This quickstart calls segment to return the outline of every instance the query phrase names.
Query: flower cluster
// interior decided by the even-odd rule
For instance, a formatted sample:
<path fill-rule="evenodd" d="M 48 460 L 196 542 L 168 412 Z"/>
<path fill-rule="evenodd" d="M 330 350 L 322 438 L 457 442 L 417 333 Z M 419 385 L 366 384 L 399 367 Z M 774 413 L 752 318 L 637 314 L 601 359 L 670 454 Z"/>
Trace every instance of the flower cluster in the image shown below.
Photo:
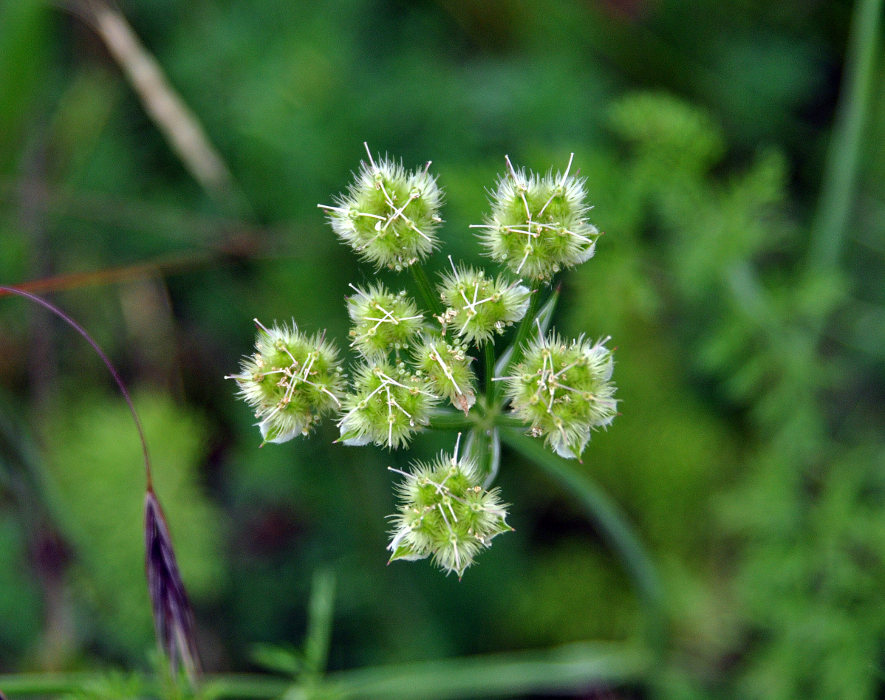
<path fill-rule="evenodd" d="M 295 326 L 259 326 L 254 353 L 243 359 L 240 373 L 229 377 L 239 384 L 239 394 L 253 407 L 264 442 L 283 442 L 311 430 L 324 416 L 335 414 L 342 444 L 401 448 L 435 420 L 471 426 L 463 456 L 446 454 L 429 463 L 416 462 L 398 487 L 399 505 L 390 542 L 391 560 L 429 558 L 442 569 L 460 576 L 497 534 L 510 530 L 497 490 L 485 491 L 499 470 L 501 432 L 513 421 L 501 419 L 505 407 L 563 458 L 580 458 L 594 428 L 608 425 L 616 414 L 615 387 L 611 380 L 613 360 L 605 341 L 563 340 L 555 334 L 544 336 L 557 296 L 541 304 L 542 289 L 556 273 L 592 258 L 599 233 L 589 221 L 584 180 L 571 174 L 572 159 L 563 173 L 540 175 L 515 168 L 506 157 L 507 170 L 491 196 L 491 212 L 479 228 L 479 239 L 491 258 L 507 266 L 517 279 L 448 260 L 451 272 L 442 273 L 435 289 L 419 264 L 436 249 L 442 195 L 428 166 L 411 171 L 387 158 L 374 158 L 366 145 L 368 155 L 347 191 L 324 208 L 335 234 L 365 262 L 398 271 L 410 267 L 428 313 L 405 291 L 392 291 L 380 280 L 364 286 L 349 285 L 354 293 L 346 298 L 350 345 L 356 357 L 349 379 L 342 370 L 336 348 L 321 335 L 306 336 Z M 487 395 L 479 396 L 471 352 L 483 350 Z M 519 324 L 508 349 L 495 358 L 495 344 L 514 324 Z M 538 326 L 537 340 L 524 344 L 531 327 Z M 445 400 L 464 415 L 438 408 Z M 490 382 L 504 382 L 501 392 Z"/>
<path fill-rule="evenodd" d="M 430 162 L 422 170 L 406 171 L 402 165 L 386 158 L 375 161 L 366 145 L 369 163 L 361 163 L 359 173 L 346 194 L 338 197 L 335 206 L 321 206 L 326 209 L 333 231 L 364 259 L 380 268 L 403 269 L 428 256 L 438 243 L 434 233 L 442 221 L 438 215 L 442 200 L 442 194 L 429 170 Z"/>
<path fill-rule="evenodd" d="M 338 350 L 321 335 L 307 336 L 298 330 L 297 325 L 266 328 L 256 319 L 258 329 L 254 353 L 242 360 L 239 374 L 226 377 L 236 381 L 240 389 L 239 394 L 254 410 L 264 442 L 277 443 L 285 442 L 300 434 L 306 434 L 324 416 L 340 408 L 344 392 L 344 375 L 338 359 Z"/>
<path fill-rule="evenodd" d="M 549 280 L 555 273 L 584 262 L 593 256 L 599 232 L 586 218 L 588 210 L 584 180 L 570 175 L 571 158 L 565 172 L 542 176 L 516 169 L 507 158 L 508 173 L 500 178 L 491 200 L 492 210 L 485 223 L 474 227 L 482 230 L 481 241 L 493 259 L 506 265 L 517 274 L 536 280 Z"/>
<path fill-rule="evenodd" d="M 457 445 L 453 456 L 442 453 L 431 463 L 414 462 L 411 472 L 398 472 L 406 478 L 396 487 L 400 502 L 397 513 L 391 516 L 394 525 L 388 549 L 391 553 L 390 561 L 431 558 L 433 563 L 448 573 L 453 571 L 460 578 L 481 550 L 490 546 L 491 540 L 497 535 L 513 529 L 506 523 L 507 506 L 500 502 L 497 488 L 487 491 L 482 488 L 476 466 L 471 460 L 463 458 L 458 460 Z"/>
<path fill-rule="evenodd" d="M 514 368 L 512 376 L 501 378 L 505 383 L 505 392 L 510 401 L 513 413 L 521 420 L 530 423 L 532 434 L 545 437 L 548 444 L 560 455 L 567 458 L 579 458 L 589 440 L 592 429 L 609 425 L 616 414 L 615 386 L 611 381 L 613 362 L 612 352 L 605 347 L 606 339 L 591 343 L 582 337 L 567 343 L 554 333 L 545 338 L 540 335 L 526 350 L 522 361 Z"/>

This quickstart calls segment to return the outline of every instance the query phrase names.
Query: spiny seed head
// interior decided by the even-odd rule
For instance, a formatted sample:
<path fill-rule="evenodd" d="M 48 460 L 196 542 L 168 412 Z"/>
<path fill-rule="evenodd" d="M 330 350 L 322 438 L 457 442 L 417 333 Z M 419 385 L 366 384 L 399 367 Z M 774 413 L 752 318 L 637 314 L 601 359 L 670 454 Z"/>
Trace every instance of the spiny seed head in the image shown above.
<path fill-rule="evenodd" d="M 413 300 L 403 291 L 396 293 L 390 293 L 382 283 L 369 286 L 366 290 L 354 287 L 356 294 L 348 298 L 347 307 L 349 315 L 354 325 L 350 332 L 352 339 L 351 346 L 357 348 L 364 357 L 375 359 L 382 359 L 392 352 L 397 353 L 408 348 L 411 340 L 422 329 L 423 317 Z"/>
<path fill-rule="evenodd" d="M 340 441 L 348 445 L 362 445 L 370 443 L 391 448 L 397 448 L 408 443 L 413 434 L 428 423 L 431 408 L 438 402 L 438 396 L 432 392 L 426 381 L 416 376 L 402 362 L 395 366 L 387 362 L 364 363 L 354 373 L 352 392 L 343 397 L 342 406 L 343 414 L 339 421 Z"/>
<path fill-rule="evenodd" d="M 398 512 L 390 517 L 393 523 L 392 536 L 388 549 L 392 553 L 389 561 L 423 559 L 429 556 L 434 564 L 448 573 L 453 571 L 460 578 L 479 552 L 488 547 L 495 536 L 513 529 L 506 522 L 508 506 L 500 502 L 498 488 L 487 492 L 482 488 L 476 464 L 470 459 L 457 459 L 457 449 L 454 456 L 442 453 L 431 463 L 414 462 L 410 473 L 403 473 L 404 479 L 396 488 L 399 503 Z"/>
<path fill-rule="evenodd" d="M 616 415 L 617 401 L 613 398 L 616 388 L 611 379 L 613 364 L 612 352 L 605 347 L 606 339 L 592 343 L 582 338 L 566 342 L 553 332 L 545 338 L 540 335 L 527 349 L 522 360 L 513 370 L 512 376 L 505 378 L 505 392 L 510 401 L 513 413 L 522 420 L 531 424 L 531 433 L 536 436 L 545 436 L 547 443 L 560 455 L 567 458 L 579 458 L 589 440 L 592 429 L 608 426 Z"/>
<path fill-rule="evenodd" d="M 442 193 L 428 169 L 430 164 L 409 172 L 401 164 L 387 158 L 373 158 L 366 145 L 369 163 L 362 162 L 354 181 L 350 184 L 346 193 L 335 198 L 335 206 L 325 206 L 331 226 L 340 239 L 353 248 L 362 259 L 377 266 L 399 270 L 427 257 L 437 245 L 435 232 L 441 222 L 439 212 L 442 202 Z"/>
<path fill-rule="evenodd" d="M 481 230 L 480 239 L 493 259 L 506 265 L 517 274 L 536 280 L 549 280 L 555 273 L 583 262 L 593 256 L 599 232 L 586 218 L 589 207 L 586 202 L 585 179 L 570 175 L 571 159 L 564 173 L 550 171 L 543 177 L 523 169 L 516 170 L 507 158 L 508 172 L 499 179 L 491 200 L 491 211 L 484 224 L 474 227 Z"/>
<path fill-rule="evenodd" d="M 487 277 L 483 271 L 463 266 L 456 268 L 452 262 L 452 272 L 444 274 L 438 289 L 446 309 L 441 319 L 444 325 L 452 325 L 467 342 L 480 343 L 488 341 L 524 316 L 529 304 L 529 290 L 517 282 L 511 282 L 502 277 Z"/>
<path fill-rule="evenodd" d="M 455 407 L 467 413 L 476 402 L 475 389 L 476 378 L 470 366 L 473 358 L 467 355 L 466 348 L 463 344 L 450 342 L 444 337 L 425 337 L 421 345 L 415 350 L 413 359 L 416 368 L 428 381 L 433 392 L 448 398 Z"/>
<path fill-rule="evenodd" d="M 253 407 L 264 442 L 284 443 L 299 434 L 308 434 L 311 428 L 325 415 L 338 409 L 344 394 L 345 379 L 339 362 L 337 348 L 321 334 L 309 336 L 299 331 L 295 323 L 267 328 L 255 320 L 258 327 L 254 353 L 242 359 L 239 374 L 227 377 L 236 381 L 239 387 L 239 396 Z"/>

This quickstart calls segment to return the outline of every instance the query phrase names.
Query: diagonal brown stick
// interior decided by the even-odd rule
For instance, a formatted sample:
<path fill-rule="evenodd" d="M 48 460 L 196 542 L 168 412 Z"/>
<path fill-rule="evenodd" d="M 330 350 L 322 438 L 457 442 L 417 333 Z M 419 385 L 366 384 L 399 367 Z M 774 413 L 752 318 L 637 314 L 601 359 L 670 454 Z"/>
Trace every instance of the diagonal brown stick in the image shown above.
<path fill-rule="evenodd" d="M 116 283 L 129 280 L 163 276 L 177 272 L 216 264 L 221 256 L 210 253 L 192 253 L 187 255 L 177 256 L 168 256 L 148 262 L 93 271 L 66 274 L 18 283 L 13 286 L 18 290 L 32 292 L 40 292 L 55 291 Z M 0 286 L 0 297 L 11 294 L 8 290 Z"/>
<path fill-rule="evenodd" d="M 196 116 L 187 106 L 170 84 L 157 61 L 146 49 L 120 11 L 100 0 L 91 0 L 85 5 L 91 23 L 137 93 L 145 109 L 187 169 L 213 199 L 228 208 L 234 201 L 242 211 L 245 207 L 245 202 L 221 156 L 209 141 Z"/>

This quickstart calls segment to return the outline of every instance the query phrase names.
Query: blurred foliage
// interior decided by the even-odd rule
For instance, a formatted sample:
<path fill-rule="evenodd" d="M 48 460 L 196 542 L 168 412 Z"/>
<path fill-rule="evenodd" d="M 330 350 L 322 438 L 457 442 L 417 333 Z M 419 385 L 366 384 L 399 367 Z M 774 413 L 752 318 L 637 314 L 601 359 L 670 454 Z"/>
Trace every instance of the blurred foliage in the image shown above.
<path fill-rule="evenodd" d="M 316 203 L 330 203 L 362 156 L 362 141 L 413 166 L 433 159 L 446 199 L 444 251 L 474 263 L 477 249 L 465 227 L 480 220 L 504 154 L 535 169 L 563 167 L 571 150 L 588 183 L 595 222 L 604 232 L 596 258 L 565 278 L 558 329 L 567 334 L 613 335 L 621 417 L 589 443 L 584 465 L 631 517 L 660 564 L 668 594 L 671 651 L 659 692 L 674 697 L 875 698 L 883 692 L 885 541 L 883 464 L 885 149 L 885 97 L 875 94 L 840 264 L 807 275 L 809 233 L 845 58 L 851 3 L 741 0 L 707 5 L 668 0 L 525 3 L 420 2 L 236 3 L 129 0 L 120 7 L 226 160 L 250 206 L 219 204 L 200 190 L 157 131 L 101 42 L 81 17 L 36 0 L 0 0 L 0 284 L 103 270 L 98 280 L 59 282 L 54 300 L 93 333 L 134 387 L 154 459 L 156 481 L 196 610 L 205 665 L 211 670 L 247 670 L 254 644 L 299 646 L 308 626 L 307 603 L 313 571 L 331 567 L 338 578 L 329 663 L 332 670 L 634 635 L 642 615 L 628 578 L 571 498 L 521 459 L 506 455 L 498 482 L 512 510 L 515 535 L 495 545 L 460 584 L 422 566 L 384 565 L 385 515 L 394 510 L 387 465 L 403 468 L 405 455 L 331 444 L 336 432 L 322 429 L 306 441 L 259 450 L 250 416 L 222 379 L 249 348 L 254 315 L 344 337 L 346 284 L 372 281 L 327 229 Z M 143 578 L 140 456 L 130 418 L 89 349 L 18 300 L 1 299 L 0 312 L 0 671 L 140 666 L 153 642 Z M 85 697 L 137 691 L 138 679 L 111 674 Z M 422 457 L 450 445 L 453 436 L 432 434 L 415 440 Z M 884 82 L 881 55 L 873 82 Z M 642 696 L 624 687 L 614 697 Z"/>
<path fill-rule="evenodd" d="M 109 399 L 85 395 L 74 400 L 46 424 L 46 493 L 52 511 L 75 552 L 75 563 L 67 574 L 77 595 L 89 604 L 89 614 L 78 621 L 89 638 L 110 651 L 123 650 L 136 656 L 150 646 L 153 637 L 150 609 L 144 584 L 143 499 L 144 478 L 139 446 L 127 405 L 116 398 Z M 223 521 L 215 506 L 208 503 L 197 483 L 196 467 L 205 460 L 205 426 L 192 412 L 155 393 L 134 396 L 146 433 L 163 437 L 152 442 L 152 468 L 155 488 L 167 511 L 183 578 L 195 604 L 218 600 L 225 588 L 225 562 L 221 556 L 224 537 Z"/>
<path fill-rule="evenodd" d="M 33 630 L 40 627 L 40 596 L 33 574 L 25 564 L 27 560 L 21 524 L 15 517 L 15 512 L 10 510 L 3 513 L 3 518 L 0 522 L 0 599 L 0 616 L 4 620 L 0 641 L 5 648 L 26 649 L 32 642 Z"/>

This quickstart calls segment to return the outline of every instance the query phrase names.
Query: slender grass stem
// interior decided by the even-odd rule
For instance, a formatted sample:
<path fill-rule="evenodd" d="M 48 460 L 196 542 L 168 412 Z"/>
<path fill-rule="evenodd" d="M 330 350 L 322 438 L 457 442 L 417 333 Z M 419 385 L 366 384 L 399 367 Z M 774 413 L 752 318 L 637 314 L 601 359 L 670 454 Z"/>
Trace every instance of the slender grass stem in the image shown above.
<path fill-rule="evenodd" d="M 836 266 L 850 213 L 854 185 L 856 181 L 864 127 L 874 91 L 882 88 L 875 81 L 875 63 L 881 39 L 880 26 L 884 0 L 858 0 L 854 7 L 845 66 L 845 79 L 826 159 L 818 205 L 812 225 L 807 270 L 810 275 Z"/>

